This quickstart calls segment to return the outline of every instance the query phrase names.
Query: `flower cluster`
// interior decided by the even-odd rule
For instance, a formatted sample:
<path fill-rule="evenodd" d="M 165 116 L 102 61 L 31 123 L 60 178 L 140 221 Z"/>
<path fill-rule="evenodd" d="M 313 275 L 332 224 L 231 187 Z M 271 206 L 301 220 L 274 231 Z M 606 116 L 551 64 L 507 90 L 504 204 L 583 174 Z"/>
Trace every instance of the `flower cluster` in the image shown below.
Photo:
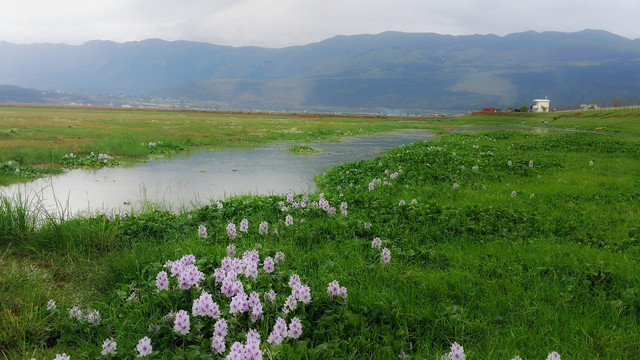
<path fill-rule="evenodd" d="M 341 287 L 337 280 L 335 280 L 330 283 L 329 284 L 327 290 L 328 295 L 330 296 L 332 300 L 337 296 L 343 297 L 342 298 L 345 302 L 347 298 L 347 291 L 346 287 Z"/>

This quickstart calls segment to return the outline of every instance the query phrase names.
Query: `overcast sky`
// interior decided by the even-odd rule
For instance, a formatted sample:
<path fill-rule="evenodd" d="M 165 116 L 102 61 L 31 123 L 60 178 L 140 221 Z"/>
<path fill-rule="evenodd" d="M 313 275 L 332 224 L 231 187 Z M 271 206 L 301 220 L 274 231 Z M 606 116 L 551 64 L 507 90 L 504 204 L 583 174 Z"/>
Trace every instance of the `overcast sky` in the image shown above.
<path fill-rule="evenodd" d="M 632 39 L 640 38 L 640 26 L 638 20 L 640 1 L 636 0 L 367 0 L 5 0 L 0 8 L 0 41 L 19 43 L 53 42 L 58 43 L 79 44 L 96 39 L 124 42 L 153 38 L 200 41 L 223 45 L 278 47 L 306 44 L 323 40 L 336 35 L 375 34 L 386 31 L 423 32 L 458 35 L 473 34 L 493 34 L 502 35 L 529 30 L 571 32 L 586 29 L 601 29 Z"/>

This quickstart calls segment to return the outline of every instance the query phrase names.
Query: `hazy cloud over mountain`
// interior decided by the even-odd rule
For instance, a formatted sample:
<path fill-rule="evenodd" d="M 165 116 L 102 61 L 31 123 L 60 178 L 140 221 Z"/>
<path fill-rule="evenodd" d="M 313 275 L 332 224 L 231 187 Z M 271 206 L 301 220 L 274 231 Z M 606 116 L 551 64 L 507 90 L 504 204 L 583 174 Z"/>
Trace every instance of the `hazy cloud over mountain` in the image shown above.
<path fill-rule="evenodd" d="M 0 40 L 18 43 L 50 42 L 78 44 L 94 39 L 114 40 L 119 42 L 152 38 L 160 38 L 168 40 L 189 40 L 236 46 L 251 45 L 269 47 L 280 47 L 305 44 L 318 41 L 340 34 L 378 33 L 390 30 L 409 32 L 431 32 L 457 35 L 478 33 L 482 34 L 493 33 L 499 35 L 528 30 L 545 31 L 578 31 L 586 28 L 606 30 L 633 39 L 640 37 L 640 29 L 637 25 L 637 16 L 640 12 L 640 2 L 625 0 L 562 0 L 515 1 L 511 0 L 459 0 L 446 2 L 439 0 L 335 0 L 314 1 L 292 0 L 100 0 L 96 1 L 76 0 L 13 0 L 4 3 L 0 12 Z"/>

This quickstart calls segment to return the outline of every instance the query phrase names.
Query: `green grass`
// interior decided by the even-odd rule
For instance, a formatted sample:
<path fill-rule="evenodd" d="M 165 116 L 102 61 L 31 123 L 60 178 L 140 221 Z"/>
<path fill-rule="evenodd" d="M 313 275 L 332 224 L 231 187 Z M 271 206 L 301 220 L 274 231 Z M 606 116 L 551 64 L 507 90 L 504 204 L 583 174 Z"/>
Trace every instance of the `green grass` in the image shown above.
<path fill-rule="evenodd" d="M 215 320 L 191 316 L 191 333 L 183 337 L 161 320 L 169 311 L 190 310 L 199 290 L 156 291 L 155 280 L 166 261 L 194 254 L 198 268 L 207 275 L 201 286 L 211 294 L 229 323 L 227 352 L 234 341 L 244 342 L 248 328 L 260 332 L 265 358 L 397 358 L 401 352 L 418 359 L 440 359 L 455 341 L 463 346 L 468 359 L 542 359 L 555 350 L 565 359 L 634 359 L 640 357 L 640 149 L 636 125 L 639 114 L 619 116 L 596 113 L 590 118 L 563 116 L 554 123 L 551 114 L 534 117 L 518 115 L 509 119 L 535 129 L 541 118 L 562 129 L 581 127 L 585 132 L 504 130 L 509 117 L 480 115 L 451 120 L 451 124 L 430 124 L 436 128 L 492 126 L 502 130 L 450 134 L 435 140 L 396 148 L 375 159 L 341 165 L 316 178 L 324 197 L 336 211 L 335 217 L 310 204 L 320 201 L 320 194 L 295 194 L 294 202 L 306 200 L 306 207 L 296 207 L 283 196 L 244 196 L 176 214 L 151 206 L 147 212 L 111 219 L 104 215 L 61 221 L 38 211 L 37 202 L 3 199 L 0 212 L 0 358 L 48 359 L 64 352 L 74 359 L 100 358 L 101 344 L 108 337 L 118 342 L 117 358 L 135 358 L 137 340 L 149 335 L 156 359 L 218 359 L 209 348 Z M 239 275 L 247 292 L 275 290 L 277 306 L 264 304 L 264 318 L 252 324 L 248 315 L 229 315 L 229 299 L 220 293 L 213 275 L 231 242 L 226 229 L 229 221 L 238 226 L 243 219 L 249 220 L 249 231 L 234 240 L 237 256 L 254 249 L 260 253 L 259 275 L 255 282 Z M 293 310 L 286 321 L 298 316 L 304 326 L 300 339 L 289 339 L 279 346 L 265 342 L 291 290 L 286 283 L 294 273 L 311 289 L 312 301 Z M 71 306 L 99 310 L 102 322 L 97 327 L 68 317 Z M 335 279 L 348 290 L 347 302 L 328 297 L 327 285 Z M 269 275 L 262 270 L 263 260 L 282 251 L 286 257 Z M 391 253 L 390 265 L 381 264 L 381 252 L 370 245 L 376 236 Z M 258 223 L 269 222 L 269 234 L 260 235 Z M 49 299 L 57 301 L 57 311 L 44 310 Z M 198 226 L 206 226 L 207 238 L 198 237 Z M 158 333 L 149 333 L 149 324 L 160 325 Z M 607 120 L 607 131 L 593 130 Z M 286 226 L 286 214 L 292 215 L 293 225 Z M 127 300 L 136 292 L 139 300 Z"/>
<path fill-rule="evenodd" d="M 296 145 L 289 148 L 288 151 L 294 153 L 306 154 L 315 153 L 321 152 L 321 150 L 313 147 L 312 146 L 302 145 Z"/>

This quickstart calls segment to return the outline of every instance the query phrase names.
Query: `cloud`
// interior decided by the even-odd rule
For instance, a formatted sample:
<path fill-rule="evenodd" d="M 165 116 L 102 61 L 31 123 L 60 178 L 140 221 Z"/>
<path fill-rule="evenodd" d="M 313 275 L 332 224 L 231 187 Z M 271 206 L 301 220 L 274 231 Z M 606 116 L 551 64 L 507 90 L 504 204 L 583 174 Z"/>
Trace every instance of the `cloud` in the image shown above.
<path fill-rule="evenodd" d="M 528 30 L 545 31 L 578 31 L 586 28 L 603 29 L 631 38 L 640 38 L 640 29 L 636 25 L 636 14 L 640 13 L 640 2 L 621 0 L 610 0 L 605 3 L 598 0 L 540 0 L 533 2 L 506 0 L 458 0 L 446 2 L 438 0 L 328 0 L 320 1 L 282 0 L 100 0 L 93 1 L 79 0 L 14 0 L 4 5 L 0 17 L 0 40 L 22 43 L 37 42 L 62 42 L 78 44 L 93 39 L 106 39 L 120 42 L 150 38 L 160 38 L 168 40 L 194 40 L 234 46 L 251 45 L 278 47 L 310 43 L 341 34 L 377 33 L 390 30 L 412 32 L 433 32 L 457 35 L 479 33 L 493 33 L 499 35 Z"/>

